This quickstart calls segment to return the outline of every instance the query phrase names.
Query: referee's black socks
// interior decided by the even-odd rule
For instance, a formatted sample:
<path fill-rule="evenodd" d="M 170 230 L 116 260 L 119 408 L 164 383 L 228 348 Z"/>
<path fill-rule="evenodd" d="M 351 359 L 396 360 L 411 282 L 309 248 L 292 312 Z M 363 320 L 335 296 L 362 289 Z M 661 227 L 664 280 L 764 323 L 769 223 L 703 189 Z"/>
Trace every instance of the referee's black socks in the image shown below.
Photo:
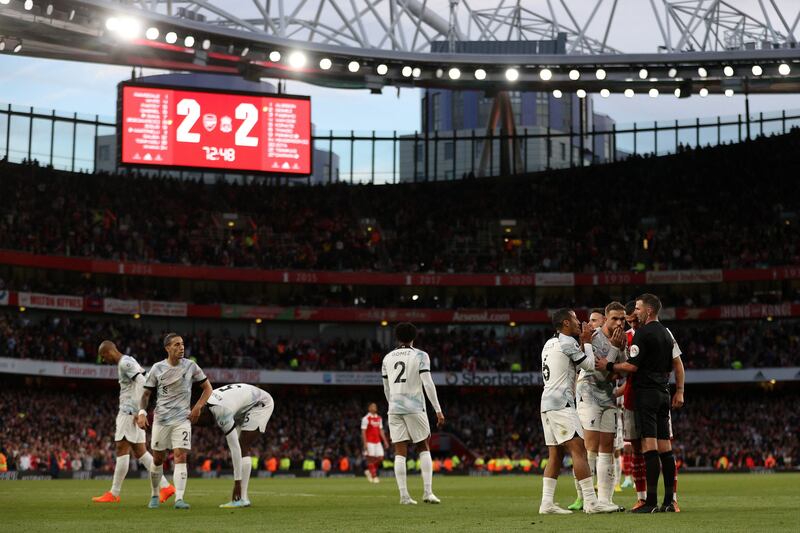
<path fill-rule="evenodd" d="M 644 453 L 646 469 L 647 493 L 646 506 L 657 506 L 657 497 L 659 477 L 662 467 L 659 455 L 655 449 Z M 674 459 L 673 461 L 673 478 L 674 476 Z"/>
<path fill-rule="evenodd" d="M 664 496 L 663 505 L 666 506 L 673 503 L 674 485 L 676 468 L 675 458 L 672 450 L 660 454 L 661 467 L 664 478 L 665 495 Z"/>

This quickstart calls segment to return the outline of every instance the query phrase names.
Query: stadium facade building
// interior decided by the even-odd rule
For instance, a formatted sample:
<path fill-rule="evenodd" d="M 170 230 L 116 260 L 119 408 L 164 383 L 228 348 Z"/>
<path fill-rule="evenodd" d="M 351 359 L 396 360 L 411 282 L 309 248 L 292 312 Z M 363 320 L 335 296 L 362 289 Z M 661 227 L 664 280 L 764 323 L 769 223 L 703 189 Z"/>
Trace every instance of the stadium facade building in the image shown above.
<path fill-rule="evenodd" d="M 585 164 L 606 162 L 612 159 L 613 142 L 610 136 L 589 136 L 590 131 L 611 131 L 615 121 L 607 115 L 595 113 L 591 94 L 581 99 L 574 93 L 566 93 L 559 99 L 550 92 L 514 91 L 495 93 L 471 90 L 461 91 L 439 88 L 428 88 L 422 93 L 421 116 L 421 133 L 416 136 L 417 142 L 400 142 L 400 182 L 421 181 L 427 176 L 444 176 L 445 180 L 462 178 L 471 175 L 500 175 L 504 172 L 501 139 L 491 141 L 472 138 L 493 135 L 500 137 L 512 131 L 519 136 L 529 136 L 527 140 L 518 142 L 510 157 L 523 164 L 525 172 L 581 165 L 581 158 Z M 468 41 L 455 43 L 456 53 L 513 54 L 566 54 L 566 35 L 562 33 L 554 40 L 491 42 Z M 510 106 L 513 123 L 513 131 L 502 119 L 505 95 Z M 448 53 L 449 42 L 432 42 L 432 53 Z M 582 154 L 580 138 L 581 130 L 584 134 Z M 550 134 L 556 137 L 530 137 Z M 412 134 L 403 139 L 415 139 Z"/>

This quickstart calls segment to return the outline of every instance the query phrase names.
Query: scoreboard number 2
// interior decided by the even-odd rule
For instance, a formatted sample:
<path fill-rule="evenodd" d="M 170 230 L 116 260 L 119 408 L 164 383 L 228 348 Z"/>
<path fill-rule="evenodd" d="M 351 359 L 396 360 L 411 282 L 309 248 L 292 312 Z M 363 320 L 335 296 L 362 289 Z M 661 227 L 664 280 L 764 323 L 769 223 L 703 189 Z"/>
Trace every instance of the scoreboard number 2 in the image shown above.
<path fill-rule="evenodd" d="M 185 117 L 178 126 L 176 132 L 176 141 L 184 143 L 199 143 L 201 139 L 200 134 L 191 131 L 200 117 L 201 113 L 200 105 L 195 99 L 185 98 L 178 102 L 176 110 L 177 114 Z M 258 109 L 251 103 L 240 103 L 235 110 L 235 118 L 243 121 L 236 131 L 234 142 L 236 146 L 251 147 L 258 146 L 259 137 L 249 136 L 258 121 Z"/>

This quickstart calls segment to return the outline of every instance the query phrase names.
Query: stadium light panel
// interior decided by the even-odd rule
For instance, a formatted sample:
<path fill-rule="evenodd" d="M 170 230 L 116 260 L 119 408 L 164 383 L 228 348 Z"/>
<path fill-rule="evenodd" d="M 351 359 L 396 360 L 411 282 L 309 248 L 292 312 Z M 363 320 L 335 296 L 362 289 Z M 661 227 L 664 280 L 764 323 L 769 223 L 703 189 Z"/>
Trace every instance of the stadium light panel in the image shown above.
<path fill-rule="evenodd" d="M 46 15 L 50 16 L 53 14 L 53 10 L 54 10 L 53 4 L 48 4 L 45 13 L 46 11 Z"/>
<path fill-rule="evenodd" d="M 681 90 L 680 88 L 676 88 L 674 91 L 674 93 L 675 97 L 680 98 L 681 96 Z"/>
<path fill-rule="evenodd" d="M 707 88 L 704 87 L 700 89 L 699 94 L 701 97 L 705 97 L 708 96 L 709 92 Z"/>
<path fill-rule="evenodd" d="M 734 69 L 730 66 L 728 65 L 723 68 L 723 72 L 725 76 L 730 77 L 734 75 Z"/>
<path fill-rule="evenodd" d="M 561 90 L 557 89 L 556 89 L 554 90 L 553 90 L 552 94 L 554 98 L 558 99 L 562 98 L 563 94 Z"/>
<path fill-rule="evenodd" d="M 505 76 L 508 81 L 515 81 L 519 78 L 519 74 L 518 70 L 513 68 L 508 68 L 505 73 Z"/>
<path fill-rule="evenodd" d="M 288 57 L 288 62 L 291 68 L 298 69 L 303 68 L 306 63 L 306 57 L 304 53 L 299 51 L 293 51 Z"/>
<path fill-rule="evenodd" d="M 6 43 L 4 39 L 0 39 L 0 51 L 4 51 L 6 46 Z"/>
<path fill-rule="evenodd" d="M 602 80 L 606 79 L 607 74 L 605 70 L 601 68 L 596 70 L 595 75 L 598 80 Z"/>
<path fill-rule="evenodd" d="M 726 97 L 731 97 L 735 94 L 734 93 L 733 89 L 726 89 L 724 93 Z"/>
<path fill-rule="evenodd" d="M 578 98 L 585 98 L 587 95 L 586 91 L 583 89 L 578 89 L 576 92 L 576 94 Z"/>
<path fill-rule="evenodd" d="M 444 73 L 443 69 L 440 68 L 435 71 L 435 76 L 438 80 L 439 79 L 444 75 Z"/>
<path fill-rule="evenodd" d="M 571 69 L 568 75 L 570 80 L 575 81 L 577 81 L 580 77 L 580 72 L 575 69 Z"/>
<path fill-rule="evenodd" d="M 250 50 L 249 47 L 244 47 L 241 52 L 241 57 L 243 57 L 247 56 Z"/>
<path fill-rule="evenodd" d="M 412 76 L 415 78 L 417 78 L 421 76 L 421 69 L 418 67 L 414 67 L 412 71 Z"/>
<path fill-rule="evenodd" d="M 274 51 L 270 52 L 269 57 L 270 61 L 275 62 L 279 62 L 281 59 L 281 53 L 278 51 Z"/>
<path fill-rule="evenodd" d="M 177 40 L 177 34 L 174 32 L 168 32 L 165 36 L 165 41 L 169 44 L 174 44 Z"/>
<path fill-rule="evenodd" d="M 461 77 L 461 73 L 459 69 L 454 67 L 450 69 L 449 68 L 448 74 L 449 78 L 453 80 L 457 80 Z"/>
<path fill-rule="evenodd" d="M 670 68 L 668 72 L 668 77 L 673 78 L 675 78 L 677 75 L 677 69 L 673 68 Z"/>
<path fill-rule="evenodd" d="M 348 71 L 352 73 L 354 73 L 358 72 L 360 68 L 360 64 L 356 61 L 350 61 L 348 64 Z"/>
<path fill-rule="evenodd" d="M 32 10 L 33 6 L 33 1 L 31 0 L 25 0 L 24 5 L 23 4 L 24 9 L 28 11 Z"/>
<path fill-rule="evenodd" d="M 204 39 L 201 46 L 203 50 L 207 50 L 209 49 L 211 45 L 211 41 L 208 39 Z"/>
<path fill-rule="evenodd" d="M 708 72 L 706 68 L 702 67 L 699 67 L 698 70 L 698 74 L 701 78 L 705 78 L 708 76 Z"/>
<path fill-rule="evenodd" d="M 12 49 L 13 53 L 18 53 L 22 50 L 23 44 L 22 46 L 22 41 L 19 41 L 15 47 Z"/>
<path fill-rule="evenodd" d="M 484 80 L 486 77 L 486 71 L 483 69 L 481 69 L 480 68 L 475 70 L 474 75 L 475 79 L 480 80 Z"/>
<path fill-rule="evenodd" d="M 119 21 L 120 20 L 115 17 L 110 17 L 106 20 L 105 24 L 105 28 L 109 31 L 117 31 L 119 27 Z"/>
<path fill-rule="evenodd" d="M 751 71 L 754 76 L 760 76 L 763 74 L 763 70 L 761 66 L 757 65 L 753 65 Z"/>
<path fill-rule="evenodd" d="M 634 92 L 633 89 L 629 88 L 627 89 L 625 89 L 624 94 L 625 97 L 631 98 L 634 96 Z"/>
<path fill-rule="evenodd" d="M 604 88 L 605 89 L 601 89 L 600 93 L 601 97 L 605 98 L 609 97 L 610 93 L 610 91 L 609 90 Z"/>
<path fill-rule="evenodd" d="M 417 294 L 413 294 L 411 298 L 413 301 L 417 301 L 419 299 L 419 295 Z"/>
<path fill-rule="evenodd" d="M 195 39 L 193 36 L 189 35 L 185 37 L 184 42 L 184 46 L 188 48 L 189 48 L 193 47 L 195 43 Z"/>
<path fill-rule="evenodd" d="M 8 5 L 10 1 L 10 0 L 0 0 L 0 5 Z"/>
<path fill-rule="evenodd" d="M 649 74 L 647 69 L 643 68 L 639 70 L 639 78 L 641 79 L 645 79 L 647 78 Z"/>
<path fill-rule="evenodd" d="M 150 40 L 156 40 L 159 36 L 159 30 L 155 27 L 150 27 L 146 30 L 145 34 L 145 37 Z"/>
<path fill-rule="evenodd" d="M 785 76 L 790 74 L 791 70 L 790 66 L 788 64 L 784 63 L 780 65 L 779 66 L 778 71 L 781 75 Z"/>
<path fill-rule="evenodd" d="M 540 79 L 544 81 L 549 81 L 552 77 L 552 72 L 550 69 L 544 68 L 540 70 L 539 75 Z"/>
<path fill-rule="evenodd" d="M 659 92 L 658 89 L 654 88 L 651 88 L 648 93 L 651 98 L 656 98 L 659 96 Z"/>
<path fill-rule="evenodd" d="M 376 69 L 377 73 L 382 76 L 387 74 L 388 72 L 388 66 L 385 64 L 379 64 Z"/>
<path fill-rule="evenodd" d="M 412 75 L 413 71 L 412 67 L 408 66 L 404 66 L 402 69 L 401 74 L 405 77 L 409 77 Z"/>
<path fill-rule="evenodd" d="M 319 65 L 320 69 L 325 70 L 329 70 L 332 66 L 332 61 L 328 58 L 322 58 L 319 63 Z"/>
<path fill-rule="evenodd" d="M 71 9 L 69 13 L 68 20 L 71 21 L 74 19 L 75 14 L 75 10 L 73 9 Z"/>

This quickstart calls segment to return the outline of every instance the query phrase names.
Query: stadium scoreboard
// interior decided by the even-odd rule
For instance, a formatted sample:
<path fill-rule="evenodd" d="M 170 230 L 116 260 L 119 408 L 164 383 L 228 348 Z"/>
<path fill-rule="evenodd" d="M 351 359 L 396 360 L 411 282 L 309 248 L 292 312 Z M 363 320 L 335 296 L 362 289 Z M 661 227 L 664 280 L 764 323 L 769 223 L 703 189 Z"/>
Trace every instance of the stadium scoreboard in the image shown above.
<path fill-rule="evenodd" d="M 310 103 L 309 97 L 245 92 L 234 92 L 125 82 L 119 85 L 117 118 L 119 163 L 123 165 L 262 173 L 304 176 L 311 174 L 312 154 Z"/>

